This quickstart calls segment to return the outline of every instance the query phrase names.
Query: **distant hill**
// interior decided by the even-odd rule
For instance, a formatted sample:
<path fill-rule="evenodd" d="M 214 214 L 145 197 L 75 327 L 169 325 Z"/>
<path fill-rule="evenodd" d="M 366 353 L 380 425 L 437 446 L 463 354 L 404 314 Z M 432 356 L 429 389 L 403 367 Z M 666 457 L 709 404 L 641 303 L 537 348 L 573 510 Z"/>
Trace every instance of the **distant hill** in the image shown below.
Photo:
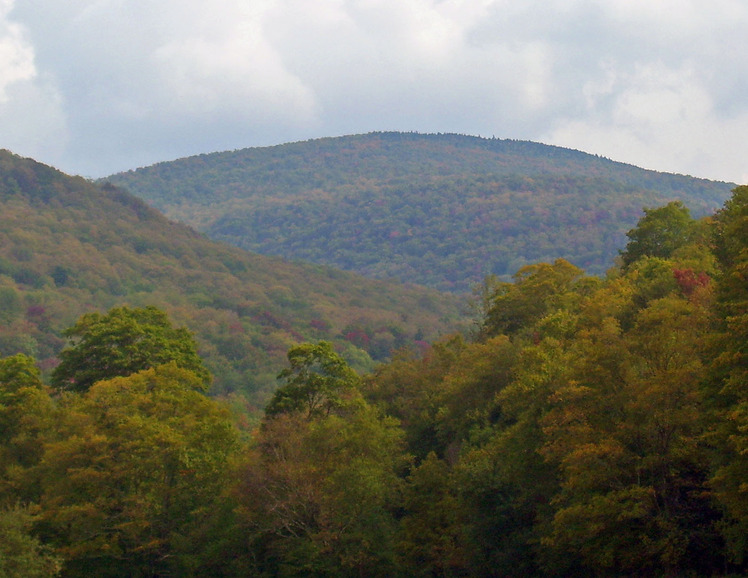
<path fill-rule="evenodd" d="M 107 180 L 131 191 L 173 218 L 188 223 L 212 237 L 259 253 L 330 265 L 376 278 L 393 278 L 453 291 L 466 291 L 487 274 L 510 275 L 524 264 L 562 257 L 594 274 L 604 273 L 625 243 L 625 233 L 635 225 L 644 207 L 654 207 L 676 199 L 683 200 L 696 216 L 711 213 L 729 197 L 733 184 L 649 171 L 582 152 L 530 142 L 449 135 L 374 133 L 196 156 L 114 175 Z"/>
<path fill-rule="evenodd" d="M 322 266 L 296 264 L 254 254 L 210 240 L 185 225 L 172 222 L 139 199 L 112 185 L 101 186 L 0 150 L 0 357 L 22 352 L 37 357 L 46 371 L 55 364 L 55 357 L 64 343 L 59 335 L 83 313 L 124 304 L 132 306 L 154 305 L 167 311 L 175 324 L 186 326 L 197 334 L 201 353 L 216 377 L 215 394 L 242 393 L 259 405 L 275 385 L 275 376 L 285 365 L 285 353 L 290 346 L 304 340 L 329 339 L 359 369 L 371 368 L 373 360 L 386 358 L 392 347 L 407 346 L 457 329 L 462 321 L 458 299 L 433 290 L 374 281 Z"/>

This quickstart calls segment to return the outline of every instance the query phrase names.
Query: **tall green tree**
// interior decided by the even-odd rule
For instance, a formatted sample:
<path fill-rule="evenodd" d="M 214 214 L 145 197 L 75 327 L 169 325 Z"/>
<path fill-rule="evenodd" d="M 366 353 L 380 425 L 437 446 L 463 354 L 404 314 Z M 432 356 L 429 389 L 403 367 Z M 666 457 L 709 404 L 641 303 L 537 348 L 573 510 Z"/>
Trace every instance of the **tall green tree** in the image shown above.
<path fill-rule="evenodd" d="M 169 363 L 128 376 L 98 382 L 81 395 L 68 395 L 63 398 L 63 413 L 59 426 L 59 434 L 44 445 L 44 455 L 34 473 L 41 490 L 39 532 L 65 559 L 66 576 L 118 576 L 189 575 L 202 565 L 201 553 L 205 546 L 199 538 L 214 511 L 219 509 L 239 446 L 238 435 L 228 411 L 200 392 L 202 377 Z"/>
<path fill-rule="evenodd" d="M 278 378 L 284 382 L 275 393 L 265 410 L 268 416 L 292 412 L 302 412 L 309 418 L 327 416 L 334 410 L 342 409 L 350 395 L 354 393 L 360 381 L 359 377 L 342 357 L 335 352 L 330 342 L 321 341 L 317 343 L 305 343 L 291 348 L 287 354 L 289 367 L 280 372 Z"/>
<path fill-rule="evenodd" d="M 37 499 L 35 486 L 25 478 L 26 471 L 39 462 L 43 452 L 43 443 L 47 438 L 48 433 L 54 428 L 55 408 L 47 389 L 42 383 L 39 370 L 32 358 L 22 354 L 0 360 L 0 504 L 11 506 L 17 501 L 31 501 Z"/>
<path fill-rule="evenodd" d="M 426 577 L 441 576 L 447 577 L 467 575 L 471 568 L 470 560 L 472 552 L 464 543 L 465 524 L 464 511 L 458 499 L 458 484 L 448 463 L 431 452 L 409 475 L 404 490 L 403 515 L 400 521 L 400 532 L 398 538 L 399 563 L 405 575 Z"/>
<path fill-rule="evenodd" d="M 98 381 L 128 376 L 138 372 L 172 362 L 192 372 L 199 377 L 199 388 L 205 390 L 210 384 L 211 376 L 197 353 L 197 345 L 192 335 L 187 329 L 173 327 L 166 313 L 152 306 L 142 308 L 121 307 L 110 310 L 106 315 L 91 313 L 83 315 L 76 324 L 64 332 L 71 345 L 60 353 L 60 364 L 52 371 L 51 382 L 56 388 L 78 391 L 85 391 Z"/>
<path fill-rule="evenodd" d="M 404 464 L 401 444 L 402 433 L 394 419 L 381 416 L 373 407 L 359 405 L 354 412 L 343 415 L 329 414 L 309 421 L 304 413 L 284 413 L 269 417 L 258 435 L 256 451 L 252 453 L 239 489 L 243 516 L 255 562 L 254 574 L 270 576 L 392 576 L 395 570 L 394 543 L 397 524 L 395 516 L 400 502 L 400 472 Z"/>
<path fill-rule="evenodd" d="M 741 563 L 748 561 L 748 466 L 748 186 L 736 187 L 731 198 L 715 218 L 715 252 L 721 269 L 717 284 L 717 307 L 720 325 L 715 347 L 716 355 L 712 364 L 708 393 L 715 412 L 715 432 L 710 440 L 718 446 L 715 455 L 715 470 L 712 483 L 728 514 L 724 529 L 734 561 Z"/>
<path fill-rule="evenodd" d="M 0 508 L 0 578 L 48 578 L 59 575 L 62 565 L 61 559 L 55 555 L 51 548 L 42 544 L 31 532 L 34 519 L 34 514 L 31 508 L 19 506 Z"/>
<path fill-rule="evenodd" d="M 375 371 L 364 380 L 364 395 L 368 401 L 382 408 L 385 413 L 398 419 L 405 434 L 409 450 L 417 460 L 423 459 L 432 451 L 444 456 L 447 440 L 441 431 L 444 391 L 444 382 L 452 366 L 459 361 L 462 352 L 468 345 L 461 336 L 453 336 L 434 344 L 421 356 L 410 350 L 400 351 L 390 363 L 380 365 Z"/>
<path fill-rule="evenodd" d="M 286 381 L 269 405 L 239 488 L 239 497 L 255 560 L 254 574 L 271 576 L 391 576 L 394 571 L 394 538 L 397 526 L 394 514 L 400 502 L 400 473 L 407 460 L 402 452 L 403 435 L 397 420 L 382 415 L 378 409 L 364 401 L 359 391 L 360 379 L 333 350 L 328 342 L 295 346 L 288 353 L 290 367 L 279 376 Z"/>
<path fill-rule="evenodd" d="M 628 267 L 632 263 L 646 255 L 653 257 L 668 258 L 679 248 L 690 241 L 695 231 L 696 221 L 691 217 L 689 209 L 680 201 L 674 201 L 662 207 L 644 210 L 645 215 L 639 220 L 636 227 L 627 233 L 629 240 L 625 249 L 621 254 L 624 267 Z"/>
<path fill-rule="evenodd" d="M 567 376 L 557 384 L 549 399 L 550 407 L 540 420 L 546 440 L 540 453 L 559 468 L 561 487 L 554 499 L 555 513 L 544 543 L 562 555 L 574 557 L 592 574 L 713 573 L 725 564 L 719 553 L 720 540 L 714 526 L 719 518 L 708 485 L 708 454 L 700 441 L 708 423 L 701 409 L 700 383 L 704 376 L 705 345 L 709 327 L 707 310 L 675 294 L 652 302 L 636 316 L 632 329 L 625 331 L 611 318 L 579 335 L 571 344 Z"/>
<path fill-rule="evenodd" d="M 587 285 L 594 285 L 596 281 L 584 277 L 584 271 L 563 259 L 557 259 L 553 264 L 540 263 L 523 267 L 514 275 L 514 283 L 499 283 L 492 286 L 493 293 L 488 298 L 486 315 L 482 330 L 485 335 L 490 336 L 502 334 L 513 335 L 521 330 L 529 331 L 533 325 L 549 312 L 570 307 L 578 300 L 580 293 Z"/>

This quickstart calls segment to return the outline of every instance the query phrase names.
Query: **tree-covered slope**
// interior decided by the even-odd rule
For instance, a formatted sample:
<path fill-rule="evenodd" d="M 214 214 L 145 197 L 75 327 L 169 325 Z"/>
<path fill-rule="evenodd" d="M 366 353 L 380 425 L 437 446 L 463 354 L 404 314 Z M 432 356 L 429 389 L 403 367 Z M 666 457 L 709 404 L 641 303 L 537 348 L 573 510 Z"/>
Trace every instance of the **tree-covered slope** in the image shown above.
<path fill-rule="evenodd" d="M 257 252 L 330 265 L 376 278 L 394 278 L 462 292 L 488 274 L 508 275 L 527 263 L 564 258 L 594 274 L 602 273 L 610 264 L 645 207 L 659 206 L 671 200 L 683 200 L 697 216 L 712 212 L 728 198 L 733 185 L 645 170 L 577 151 L 530 142 L 451 135 L 375 133 L 196 156 L 115 175 L 108 179 L 154 205 L 173 218 L 191 224 L 211 237 Z"/>
<path fill-rule="evenodd" d="M 80 178 L 69 177 L 51 168 L 0 150 L 0 357 L 22 352 L 39 359 L 43 369 L 51 369 L 64 342 L 60 334 L 83 314 L 125 304 L 136 307 L 153 305 L 165 310 L 176 323 L 196 333 L 201 355 L 216 378 L 214 393 L 244 392 L 258 404 L 265 401 L 289 347 L 306 339 L 331 339 L 350 361 L 362 369 L 387 356 L 392 347 L 405 346 L 454 330 L 459 324 L 459 306 L 453 298 L 428 289 L 383 283 L 316 265 L 290 264 L 282 260 L 253 254 L 209 240 L 185 225 L 175 224 L 134 196 L 109 184 L 101 187 Z"/>

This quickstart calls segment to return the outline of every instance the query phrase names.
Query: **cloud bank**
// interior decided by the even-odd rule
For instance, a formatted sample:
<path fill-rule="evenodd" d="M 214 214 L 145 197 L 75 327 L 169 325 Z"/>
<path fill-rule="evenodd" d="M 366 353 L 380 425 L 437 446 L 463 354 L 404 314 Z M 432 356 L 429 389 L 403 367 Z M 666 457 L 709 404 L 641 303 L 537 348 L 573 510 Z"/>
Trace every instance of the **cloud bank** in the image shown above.
<path fill-rule="evenodd" d="M 75 173 L 96 176 L 191 154 L 378 130 L 449 132 L 533 140 L 580 149 L 649 168 L 725 180 L 748 182 L 748 145 L 744 136 L 748 130 L 748 35 L 748 5 L 740 0 L 691 1 L 592 0 L 314 0 L 239 0 L 138 2 L 134 0 L 0 0 L 0 145 Z"/>

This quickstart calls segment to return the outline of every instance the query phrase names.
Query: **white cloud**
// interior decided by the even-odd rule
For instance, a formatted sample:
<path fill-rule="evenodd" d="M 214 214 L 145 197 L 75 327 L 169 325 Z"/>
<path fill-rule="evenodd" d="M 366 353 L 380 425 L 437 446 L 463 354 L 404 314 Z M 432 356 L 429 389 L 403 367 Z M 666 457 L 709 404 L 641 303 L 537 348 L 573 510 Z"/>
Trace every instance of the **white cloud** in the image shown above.
<path fill-rule="evenodd" d="M 586 87 L 588 111 L 577 118 L 561 120 L 554 129 L 540 137 L 545 142 L 578 148 L 644 167 L 675 172 L 682 172 L 719 179 L 730 174 L 732 179 L 744 178 L 745 170 L 740 168 L 734 149 L 740 133 L 748 129 L 748 112 L 725 121 L 714 114 L 712 99 L 696 74 L 688 68 L 673 70 L 661 64 L 639 66 L 630 76 L 609 77 L 603 84 Z"/>
<path fill-rule="evenodd" d="M 54 164 L 54 160 L 63 158 L 69 139 L 66 122 L 61 103 L 53 87 L 38 80 L 34 82 L 17 82 L 8 88 L 6 101 L 0 104 L 0 130 L 2 137 L 0 148 L 7 148 L 16 153 Z"/>
<path fill-rule="evenodd" d="M 314 96 L 299 78 L 287 71 L 275 50 L 264 40 L 262 31 L 256 24 L 250 22 L 243 26 L 244 32 L 213 41 L 197 37 L 167 43 L 155 50 L 153 56 L 154 65 L 174 107 L 185 113 L 207 113 L 222 109 L 231 110 L 239 116 L 260 114 L 292 117 L 296 121 L 302 122 L 312 120 L 315 114 Z"/>
<path fill-rule="evenodd" d="M 31 80 L 35 77 L 36 73 L 33 61 L 33 49 L 25 39 L 21 26 L 17 23 L 8 20 L 7 16 L 13 5 L 13 0 L 1 0 L 0 5 L 0 103 L 8 102 L 8 88 L 15 83 Z"/>
<path fill-rule="evenodd" d="M 21 149 L 24 122 L 29 128 L 26 150 L 43 141 L 44 126 L 60 146 L 44 160 L 70 171 L 96 175 L 188 154 L 372 130 L 448 131 L 548 141 L 655 168 L 738 180 L 747 169 L 739 167 L 748 152 L 741 135 L 748 112 L 748 36 L 748 5 L 741 0 L 713 0 L 710 4 L 693 0 L 611 0 L 603 3 L 586 0 L 225 0 L 164 0 L 150 3 L 127 0 L 0 0 L 0 98 L 0 123 L 12 122 Z M 43 122 L 20 100 L 23 92 L 35 94 L 47 120 Z"/>
<path fill-rule="evenodd" d="M 19 154 L 41 158 L 56 158 L 64 150 L 67 143 L 67 134 L 62 104 L 54 86 L 45 75 L 38 74 L 34 60 L 34 49 L 22 26 L 9 17 L 15 3 L 11 0 L 0 0 L 0 133 L 2 137 L 0 147 L 11 149 Z"/>

